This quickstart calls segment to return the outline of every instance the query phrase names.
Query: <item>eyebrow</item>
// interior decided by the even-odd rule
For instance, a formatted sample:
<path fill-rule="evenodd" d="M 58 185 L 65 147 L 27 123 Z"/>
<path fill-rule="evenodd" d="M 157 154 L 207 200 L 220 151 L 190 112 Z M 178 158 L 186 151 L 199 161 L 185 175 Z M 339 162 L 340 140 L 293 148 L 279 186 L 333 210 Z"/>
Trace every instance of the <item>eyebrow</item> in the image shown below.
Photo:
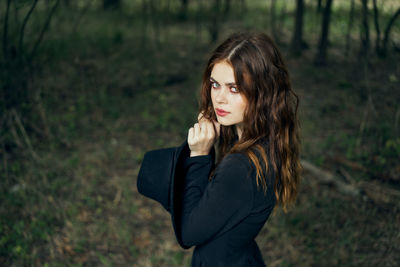
<path fill-rule="evenodd" d="M 225 83 L 226 86 L 236 86 L 236 83 L 234 82 L 230 83 Z M 210 77 L 210 80 L 213 82 L 215 82 L 219 84 L 218 80 L 217 82 L 213 77 Z"/>

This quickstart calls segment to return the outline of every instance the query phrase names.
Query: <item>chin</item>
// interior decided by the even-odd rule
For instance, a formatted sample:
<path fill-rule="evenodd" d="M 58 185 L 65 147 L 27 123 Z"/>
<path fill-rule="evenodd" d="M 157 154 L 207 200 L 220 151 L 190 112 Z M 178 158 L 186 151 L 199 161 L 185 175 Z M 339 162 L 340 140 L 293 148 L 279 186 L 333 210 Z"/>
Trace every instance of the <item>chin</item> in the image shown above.
<path fill-rule="evenodd" d="M 223 126 L 230 126 L 234 124 L 235 123 L 232 123 L 223 119 L 219 118 L 217 118 L 218 123 Z"/>

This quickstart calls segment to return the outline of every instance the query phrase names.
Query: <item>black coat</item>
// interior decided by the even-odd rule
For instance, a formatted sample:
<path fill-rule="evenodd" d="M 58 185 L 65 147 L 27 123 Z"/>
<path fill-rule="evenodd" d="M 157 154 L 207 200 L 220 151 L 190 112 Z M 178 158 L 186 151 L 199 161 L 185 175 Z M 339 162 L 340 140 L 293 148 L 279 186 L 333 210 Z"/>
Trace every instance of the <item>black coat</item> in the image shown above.
<path fill-rule="evenodd" d="M 210 172 L 214 167 L 214 149 L 209 155 L 203 156 L 189 157 L 189 149 L 186 140 L 182 145 L 176 148 L 158 150 L 146 153 L 138 178 L 138 186 L 139 192 L 159 202 L 170 212 L 176 236 L 179 243 L 183 248 L 195 247 L 192 259 L 192 267 L 224 267 L 265 266 L 255 238 L 264 225 L 275 205 L 276 200 L 273 188 L 275 174 L 267 175 L 267 182 L 268 188 L 266 194 L 256 183 L 256 171 L 254 166 L 244 154 L 236 153 L 227 155 L 216 168 L 211 181 L 208 180 Z"/>
<path fill-rule="evenodd" d="M 244 154 L 236 153 L 226 156 L 217 167 L 212 180 L 208 182 L 208 176 L 214 164 L 211 155 L 203 156 L 189 157 L 185 159 L 184 164 L 185 177 L 181 223 L 181 236 L 183 244 L 187 246 L 196 246 L 193 254 L 192 265 L 196 267 L 205 266 L 215 267 L 220 266 L 265 266 L 259 249 L 254 239 L 262 228 L 274 207 L 276 201 L 273 189 L 274 177 L 268 177 L 268 188 L 265 196 L 261 187 L 257 188 L 256 179 L 256 171 L 252 164 Z"/>

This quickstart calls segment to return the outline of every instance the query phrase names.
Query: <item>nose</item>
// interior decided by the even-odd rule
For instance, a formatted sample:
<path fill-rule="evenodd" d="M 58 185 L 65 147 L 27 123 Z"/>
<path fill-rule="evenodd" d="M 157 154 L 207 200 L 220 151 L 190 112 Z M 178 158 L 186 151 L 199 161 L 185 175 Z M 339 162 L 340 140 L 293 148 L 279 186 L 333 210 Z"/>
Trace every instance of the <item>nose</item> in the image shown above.
<path fill-rule="evenodd" d="M 215 99 L 217 102 L 218 103 L 226 103 L 227 101 L 227 95 L 228 89 L 224 87 L 221 87 L 219 91 L 218 89 L 215 93 L 216 95 L 215 94 Z"/>

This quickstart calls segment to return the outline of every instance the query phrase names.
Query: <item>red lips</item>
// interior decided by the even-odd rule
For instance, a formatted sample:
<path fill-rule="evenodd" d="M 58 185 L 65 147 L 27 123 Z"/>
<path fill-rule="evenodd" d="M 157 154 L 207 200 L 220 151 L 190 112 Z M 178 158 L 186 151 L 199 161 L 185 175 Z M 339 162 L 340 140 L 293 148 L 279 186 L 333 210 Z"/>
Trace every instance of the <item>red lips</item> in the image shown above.
<path fill-rule="evenodd" d="M 225 110 L 216 108 L 217 109 L 215 109 L 218 116 L 224 116 L 230 113 L 226 111 Z"/>

